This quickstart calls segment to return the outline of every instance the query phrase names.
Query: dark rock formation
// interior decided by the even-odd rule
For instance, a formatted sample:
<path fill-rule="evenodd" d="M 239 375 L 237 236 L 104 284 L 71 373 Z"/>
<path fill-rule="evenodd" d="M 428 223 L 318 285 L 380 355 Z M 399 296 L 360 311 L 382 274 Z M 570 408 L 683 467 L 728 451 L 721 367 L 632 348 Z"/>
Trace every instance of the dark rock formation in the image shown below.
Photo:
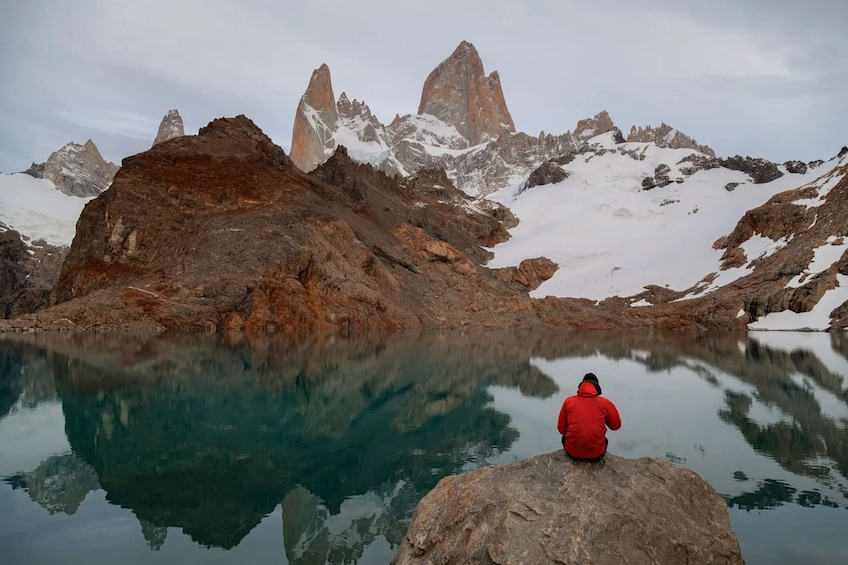
<path fill-rule="evenodd" d="M 552 160 L 544 163 L 532 172 L 519 192 L 541 185 L 554 184 L 562 181 L 568 178 L 569 174 L 561 168 L 560 164 Z"/>
<path fill-rule="evenodd" d="M 717 158 L 694 153 L 684 158 L 676 164 L 691 163 L 691 165 L 679 168 L 684 175 L 689 176 L 701 170 L 708 170 L 718 168 L 722 166 L 721 161 Z"/>
<path fill-rule="evenodd" d="M 654 175 L 644 178 L 641 184 L 643 190 L 650 190 L 654 188 L 667 186 L 673 182 L 669 177 L 670 167 L 665 164 L 660 164 L 655 168 Z"/>
<path fill-rule="evenodd" d="M 26 277 L 25 263 L 29 258 L 26 245 L 22 241 L 18 232 L 11 230 L 0 233 L 0 306 L 4 318 L 11 317 L 17 306 L 20 289 L 25 285 Z"/>
<path fill-rule="evenodd" d="M 444 479 L 418 503 L 403 544 L 392 563 L 396 565 L 423 563 L 527 563 L 540 564 L 701 563 L 744 564 L 737 538 L 731 527 L 726 502 L 694 472 L 657 459 L 628 460 L 609 454 L 601 464 L 574 463 L 560 451 L 502 466 L 492 466 Z"/>
<path fill-rule="evenodd" d="M 43 179 L 45 172 L 45 167 L 46 163 L 39 163 L 41 164 L 32 163 L 29 169 L 22 172 L 25 174 L 27 174 L 37 179 Z"/>
<path fill-rule="evenodd" d="M 777 165 L 767 160 L 759 158 L 744 157 L 738 156 L 721 159 L 719 161 L 721 166 L 734 170 L 741 171 L 747 173 L 755 184 L 767 183 L 783 176 Z"/>
<path fill-rule="evenodd" d="M 6 319 L 36 311 L 49 305 L 50 293 L 52 287 L 58 279 L 61 264 L 68 250 L 47 245 L 34 245 L 30 248 L 26 245 L 17 231 L 7 230 L 0 232 L 0 317 Z"/>
<path fill-rule="evenodd" d="M 787 171 L 787 172 L 795 174 L 806 174 L 808 168 L 807 164 L 800 161 L 795 160 L 791 160 L 786 162 L 783 164 Z"/>

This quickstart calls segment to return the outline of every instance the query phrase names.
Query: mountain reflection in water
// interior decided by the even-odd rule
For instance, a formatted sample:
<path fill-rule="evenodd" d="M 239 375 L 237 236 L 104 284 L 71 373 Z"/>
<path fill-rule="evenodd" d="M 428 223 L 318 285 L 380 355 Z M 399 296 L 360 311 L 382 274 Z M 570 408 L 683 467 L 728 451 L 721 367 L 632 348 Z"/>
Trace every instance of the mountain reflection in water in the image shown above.
<path fill-rule="evenodd" d="M 381 536 L 394 548 L 401 542 L 415 504 L 441 477 L 508 457 L 520 434 L 510 410 L 498 410 L 491 391 L 517 388 L 521 396 L 558 403 L 569 393 L 540 368 L 548 361 L 590 357 L 633 364 L 645 375 L 686 371 L 723 392 L 724 404 L 716 407 L 715 425 L 732 425 L 755 453 L 775 461 L 790 478 L 750 477 L 741 469 L 732 477 L 741 487 L 733 492 L 714 484 L 733 508 L 762 510 L 785 505 L 845 507 L 848 502 L 848 405 L 844 369 L 848 369 L 848 341 L 842 333 L 814 338 L 829 340 L 828 350 L 769 344 L 790 335 L 634 334 L 539 332 L 495 332 L 487 333 L 431 333 L 385 337 L 239 340 L 197 335 L 157 336 L 78 334 L 6 335 L 0 342 L 0 421 L 46 402 L 60 402 L 71 453 L 52 454 L 34 469 L 20 469 L 4 478 L 11 489 L 21 489 L 50 513 L 74 514 L 90 491 L 103 490 L 109 503 L 133 511 L 149 546 L 157 550 L 166 543 L 167 528 L 178 528 L 204 547 L 233 548 L 280 504 L 282 511 L 284 552 L 290 563 L 345 563 L 359 560 L 368 546 Z M 556 446 L 555 413 L 549 415 L 552 451 Z M 813 479 L 815 487 L 793 483 L 791 477 Z M 669 451 L 665 456 L 687 466 L 687 459 Z M 767 410 L 771 417 L 763 420 L 757 411 Z M 614 389 L 604 390 L 616 401 Z"/>

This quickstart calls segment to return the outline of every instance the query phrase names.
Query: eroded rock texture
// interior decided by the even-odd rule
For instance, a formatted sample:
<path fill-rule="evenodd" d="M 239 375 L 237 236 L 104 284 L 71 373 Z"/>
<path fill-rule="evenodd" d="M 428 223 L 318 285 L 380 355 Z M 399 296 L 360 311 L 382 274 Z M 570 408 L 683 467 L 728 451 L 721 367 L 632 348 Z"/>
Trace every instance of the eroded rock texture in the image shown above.
<path fill-rule="evenodd" d="M 662 563 L 743 564 L 738 541 L 731 527 L 726 502 L 694 472 L 658 459 L 627 460 L 610 454 L 599 464 L 572 462 L 560 451 L 502 466 L 492 466 L 444 479 L 418 503 L 405 539 L 392 564 L 397 565 L 444 563 L 515 564 L 657 564 Z"/>

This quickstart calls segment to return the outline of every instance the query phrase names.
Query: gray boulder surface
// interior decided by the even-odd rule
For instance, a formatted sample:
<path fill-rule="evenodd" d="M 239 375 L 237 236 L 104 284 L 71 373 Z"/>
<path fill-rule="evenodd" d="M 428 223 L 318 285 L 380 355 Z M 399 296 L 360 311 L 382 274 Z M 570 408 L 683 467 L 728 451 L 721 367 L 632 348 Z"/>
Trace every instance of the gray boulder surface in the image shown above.
<path fill-rule="evenodd" d="M 608 454 L 601 463 L 573 462 L 559 451 L 501 466 L 491 466 L 443 479 L 417 505 L 406 537 L 392 563 L 396 565 L 465 563 L 486 564 L 614 564 L 633 563 L 672 564 L 744 564 L 736 535 L 731 528 L 726 502 L 694 472 L 656 458 L 627 459 Z"/>

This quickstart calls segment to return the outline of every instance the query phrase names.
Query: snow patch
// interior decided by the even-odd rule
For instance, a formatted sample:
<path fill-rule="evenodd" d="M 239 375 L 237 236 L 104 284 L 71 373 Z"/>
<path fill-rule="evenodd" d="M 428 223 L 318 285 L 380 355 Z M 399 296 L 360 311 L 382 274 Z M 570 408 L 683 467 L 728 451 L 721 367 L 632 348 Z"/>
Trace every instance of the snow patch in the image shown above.
<path fill-rule="evenodd" d="M 70 246 L 75 234 L 76 223 L 84 207 L 92 198 L 82 198 L 69 196 L 57 190 L 53 183 L 44 179 L 37 179 L 25 174 L 19 173 L 10 175 L 0 174 L 0 221 L 32 240 L 43 240 L 50 245 L 63 246 Z"/>

